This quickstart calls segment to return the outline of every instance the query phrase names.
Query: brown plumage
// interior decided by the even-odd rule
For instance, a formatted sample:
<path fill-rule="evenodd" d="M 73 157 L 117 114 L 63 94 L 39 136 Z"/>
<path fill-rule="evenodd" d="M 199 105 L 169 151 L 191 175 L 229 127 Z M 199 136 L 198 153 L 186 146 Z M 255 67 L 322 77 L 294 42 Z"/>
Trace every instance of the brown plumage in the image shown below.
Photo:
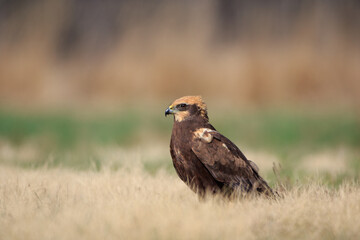
<path fill-rule="evenodd" d="M 235 144 L 218 132 L 209 122 L 206 105 L 200 96 L 186 96 L 176 100 L 165 110 L 165 115 L 174 114 L 174 122 L 170 145 L 170 151 L 174 166 L 179 177 L 195 192 L 202 196 L 209 193 L 220 193 L 227 196 L 232 196 L 237 193 L 243 195 L 249 193 L 264 194 L 268 196 L 274 196 L 273 191 L 258 173 L 258 168 L 252 161 L 248 160 Z"/>

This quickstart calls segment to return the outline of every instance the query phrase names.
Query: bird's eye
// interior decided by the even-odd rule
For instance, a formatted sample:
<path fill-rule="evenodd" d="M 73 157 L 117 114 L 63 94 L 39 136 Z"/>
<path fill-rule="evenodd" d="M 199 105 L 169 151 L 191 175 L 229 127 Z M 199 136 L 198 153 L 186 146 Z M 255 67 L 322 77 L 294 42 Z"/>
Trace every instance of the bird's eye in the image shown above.
<path fill-rule="evenodd" d="M 188 105 L 184 104 L 179 104 L 178 103 L 177 108 L 184 108 Z"/>

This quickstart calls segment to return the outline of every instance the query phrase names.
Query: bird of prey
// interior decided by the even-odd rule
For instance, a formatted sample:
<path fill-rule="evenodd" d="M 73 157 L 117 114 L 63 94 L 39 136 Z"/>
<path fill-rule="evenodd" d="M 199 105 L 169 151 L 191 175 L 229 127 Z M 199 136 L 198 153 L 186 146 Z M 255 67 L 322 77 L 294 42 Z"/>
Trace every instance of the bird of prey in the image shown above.
<path fill-rule="evenodd" d="M 206 105 L 200 96 L 184 96 L 174 101 L 165 111 L 165 116 L 172 114 L 174 117 L 174 121 L 170 145 L 170 152 L 173 162 L 174 167 L 179 177 L 183 181 L 195 192 L 201 197 L 214 194 L 221 194 L 225 196 L 233 196 L 239 193 L 243 196 L 251 194 L 263 194 L 271 197 L 275 195 L 264 179 L 259 175 L 258 168 L 255 163 L 247 159 L 237 146 L 227 138 L 218 132 L 209 122 L 208 114 Z"/>

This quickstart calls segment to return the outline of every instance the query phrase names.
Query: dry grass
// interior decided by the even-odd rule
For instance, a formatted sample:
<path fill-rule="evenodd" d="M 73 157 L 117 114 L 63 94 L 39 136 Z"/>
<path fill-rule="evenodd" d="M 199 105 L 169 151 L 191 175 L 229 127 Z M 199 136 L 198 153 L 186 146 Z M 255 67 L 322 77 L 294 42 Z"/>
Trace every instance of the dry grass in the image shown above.
<path fill-rule="evenodd" d="M 282 173 L 279 178 L 285 187 L 276 187 L 283 197 L 276 200 L 262 199 L 244 199 L 230 202 L 224 199 L 212 198 L 202 201 L 182 183 L 173 170 L 168 150 L 168 142 L 155 142 L 124 147 L 115 144 L 93 146 L 91 155 L 82 156 L 82 148 L 74 149 L 59 156 L 45 155 L 43 143 L 33 139 L 17 145 L 3 139 L 0 143 L 0 239 L 120 239 L 360 239 L 360 233 L 360 186 L 358 180 L 357 150 L 344 147 L 308 152 L 297 159 L 283 159 L 274 153 L 261 150 L 243 149 L 246 156 L 257 163 L 260 168 L 260 172 L 272 186 L 276 185 L 272 171 L 272 164 L 283 164 Z M 94 166 L 87 162 L 89 157 L 100 160 L 100 165 L 94 161 Z M 82 171 L 77 170 L 82 160 L 86 166 Z M 292 176 L 289 182 L 286 176 Z"/>
<path fill-rule="evenodd" d="M 134 164 L 116 171 L 107 170 L 82 172 L 60 169 L 36 169 L 27 170 L 0 166 L 0 239 L 154 239 L 359 239 L 360 235 L 360 188 L 358 183 L 352 182 L 343 183 L 337 190 L 323 186 L 316 182 L 303 186 L 297 185 L 284 192 L 284 197 L 276 201 L 264 199 L 250 199 L 228 202 L 221 199 L 212 199 L 201 201 L 175 176 L 162 171 L 153 176 L 143 171 L 141 167 Z"/>

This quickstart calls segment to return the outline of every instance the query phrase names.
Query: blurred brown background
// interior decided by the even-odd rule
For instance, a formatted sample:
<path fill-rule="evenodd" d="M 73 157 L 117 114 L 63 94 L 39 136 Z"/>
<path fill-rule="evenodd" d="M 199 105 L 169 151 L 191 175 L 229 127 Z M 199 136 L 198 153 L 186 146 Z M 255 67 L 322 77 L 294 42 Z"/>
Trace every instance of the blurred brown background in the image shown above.
<path fill-rule="evenodd" d="M 87 107 L 117 107 L 132 103 L 156 102 L 165 101 L 165 105 L 178 96 L 193 94 L 200 94 L 210 101 L 228 104 L 250 106 L 307 106 L 360 108 L 360 2 L 353 0 L 338 1 L 332 0 L 306 1 L 268 1 L 264 0 L 248 1 L 223 0 L 203 1 L 168 1 L 162 0 L 148 1 L 112 0 L 98 1 L 62 0 L 56 1 L 34 0 L 1 0 L 0 5 L 0 104 L 4 107 Z"/>

